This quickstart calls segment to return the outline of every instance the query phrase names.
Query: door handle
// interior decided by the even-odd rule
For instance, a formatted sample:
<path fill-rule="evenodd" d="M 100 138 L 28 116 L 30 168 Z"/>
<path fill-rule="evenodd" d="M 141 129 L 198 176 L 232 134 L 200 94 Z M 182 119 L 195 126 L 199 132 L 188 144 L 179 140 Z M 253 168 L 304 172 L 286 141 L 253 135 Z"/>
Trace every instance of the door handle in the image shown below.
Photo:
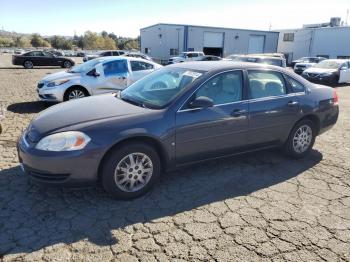
<path fill-rule="evenodd" d="M 234 109 L 231 114 L 231 116 L 235 117 L 239 117 L 246 113 L 246 110 L 236 109 Z"/>
<path fill-rule="evenodd" d="M 300 103 L 296 101 L 289 101 L 288 104 L 288 106 L 292 107 L 297 105 Z"/>

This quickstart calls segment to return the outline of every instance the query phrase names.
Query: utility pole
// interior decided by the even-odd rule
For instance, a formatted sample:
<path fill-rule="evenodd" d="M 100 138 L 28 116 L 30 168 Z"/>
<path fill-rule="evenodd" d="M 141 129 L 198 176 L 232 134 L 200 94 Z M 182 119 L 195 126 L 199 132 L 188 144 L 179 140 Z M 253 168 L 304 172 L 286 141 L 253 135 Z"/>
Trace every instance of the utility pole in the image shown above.
<path fill-rule="evenodd" d="M 348 23 L 349 9 L 348 10 L 347 8 L 346 17 L 345 24 L 347 27 Z"/>
<path fill-rule="evenodd" d="M 180 49 L 179 51 L 180 45 L 180 37 L 179 39 L 180 33 L 180 28 L 176 28 L 177 32 L 178 44 L 178 49 L 177 47 L 178 53 L 179 55 L 180 51 Z"/>

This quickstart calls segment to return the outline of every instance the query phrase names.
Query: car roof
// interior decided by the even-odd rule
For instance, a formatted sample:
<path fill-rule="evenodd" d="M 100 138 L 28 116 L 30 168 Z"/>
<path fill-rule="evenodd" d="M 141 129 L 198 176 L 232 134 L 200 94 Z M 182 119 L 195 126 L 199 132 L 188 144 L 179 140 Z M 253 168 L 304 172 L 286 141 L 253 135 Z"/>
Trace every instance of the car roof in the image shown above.
<path fill-rule="evenodd" d="M 240 56 L 236 56 L 239 57 L 252 58 L 267 59 L 279 60 L 283 60 L 283 58 L 279 57 L 270 56 L 258 55 L 238 55 Z"/>
<path fill-rule="evenodd" d="M 105 56 L 107 57 L 94 58 L 97 59 L 101 62 L 106 62 L 120 60 L 139 61 L 151 63 L 153 62 L 140 58 L 133 57 L 121 56 Z"/>
<path fill-rule="evenodd" d="M 167 67 L 172 67 L 183 68 L 191 70 L 208 71 L 224 70 L 241 69 L 270 69 L 277 70 L 283 72 L 289 72 L 286 69 L 276 66 L 269 65 L 257 63 L 242 62 L 228 61 L 220 60 L 222 61 L 215 61 L 214 63 L 211 61 L 203 61 L 197 62 L 199 61 L 191 62 L 179 63 L 166 66 Z"/>

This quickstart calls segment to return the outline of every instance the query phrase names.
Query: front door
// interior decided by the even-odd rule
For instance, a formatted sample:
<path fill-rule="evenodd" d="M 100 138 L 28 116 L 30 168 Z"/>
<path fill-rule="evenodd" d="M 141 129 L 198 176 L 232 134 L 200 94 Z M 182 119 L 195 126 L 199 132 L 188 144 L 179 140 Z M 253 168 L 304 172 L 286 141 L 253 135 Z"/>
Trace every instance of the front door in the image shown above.
<path fill-rule="evenodd" d="M 289 93 L 287 85 L 281 73 L 267 70 L 248 70 L 249 88 L 249 93 L 250 97 L 249 104 L 249 136 L 248 138 L 249 144 L 266 145 L 277 143 L 285 140 L 298 117 L 298 113 L 300 109 L 298 96 L 293 93 Z"/>
<path fill-rule="evenodd" d="M 92 89 L 93 94 L 100 94 L 105 93 L 114 92 L 118 90 L 122 90 L 126 88 L 128 84 L 129 74 L 127 60 L 123 59 L 119 60 L 109 61 L 101 64 L 96 67 L 96 71 L 101 75 L 97 77 L 96 86 Z"/>
<path fill-rule="evenodd" d="M 345 63 L 341 66 L 339 79 L 339 83 L 343 83 L 350 82 L 350 62 L 347 62 Z"/>
<path fill-rule="evenodd" d="M 243 77 L 241 69 L 233 71 L 222 73 L 213 77 L 204 84 L 200 88 L 176 114 L 176 156 L 178 164 L 219 156 L 238 150 L 247 143 L 248 119 L 248 102 L 242 100 L 243 86 Z M 191 108 L 190 103 L 194 98 L 203 96 L 212 99 L 215 106 L 207 108 Z"/>

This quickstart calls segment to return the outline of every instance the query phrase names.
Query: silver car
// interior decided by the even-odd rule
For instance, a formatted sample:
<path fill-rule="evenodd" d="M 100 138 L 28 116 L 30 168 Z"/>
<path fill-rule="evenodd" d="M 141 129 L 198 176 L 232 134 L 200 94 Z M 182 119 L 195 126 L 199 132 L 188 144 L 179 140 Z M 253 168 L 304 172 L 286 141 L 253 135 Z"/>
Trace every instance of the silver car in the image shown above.
<path fill-rule="evenodd" d="M 64 71 L 51 74 L 45 77 L 38 83 L 37 88 L 39 99 L 43 101 L 54 102 L 60 102 L 98 94 L 114 92 L 124 89 L 131 84 L 162 66 L 156 63 L 142 59 L 130 57 L 104 57 L 91 60 L 85 63 L 76 66 L 67 71 Z"/>

